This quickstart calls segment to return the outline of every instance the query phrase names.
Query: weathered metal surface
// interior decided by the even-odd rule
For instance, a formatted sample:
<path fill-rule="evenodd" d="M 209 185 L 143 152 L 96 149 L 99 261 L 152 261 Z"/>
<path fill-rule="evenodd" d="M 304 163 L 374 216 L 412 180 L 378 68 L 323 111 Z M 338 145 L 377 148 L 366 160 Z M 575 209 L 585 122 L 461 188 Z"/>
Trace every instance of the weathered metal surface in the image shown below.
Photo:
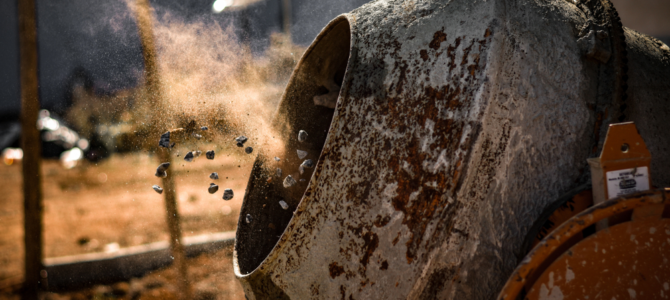
<path fill-rule="evenodd" d="M 586 210 L 564 223 L 544 239 L 524 260 L 513 273 L 497 299 L 518 299 L 521 295 L 525 299 L 609 299 L 622 297 L 628 299 L 664 299 L 669 297 L 670 263 L 667 257 L 670 245 L 667 241 L 670 235 L 670 189 L 642 192 L 602 203 Z M 600 221 L 618 215 L 628 215 L 627 220 L 582 239 L 582 232 Z"/>
<path fill-rule="evenodd" d="M 282 99 L 274 125 L 286 147 L 282 149 L 262 149 L 251 176 L 240 215 L 235 248 L 235 271 L 249 298 L 444 299 L 488 299 L 495 296 L 517 264 L 516 255 L 530 226 L 551 201 L 588 180 L 587 158 L 596 154 L 601 129 L 618 116 L 617 88 L 603 74 L 613 69 L 588 56 L 578 41 L 591 18 L 571 2 L 516 0 L 478 1 L 455 0 L 449 1 L 376 1 L 333 20 L 314 41 L 297 66 Z M 631 80 L 626 118 L 637 121 L 641 110 L 654 108 L 659 115 L 670 116 L 669 108 L 657 103 L 668 97 L 656 90 L 670 90 L 670 85 L 654 78 L 653 85 Z M 651 67 L 660 78 L 670 78 L 669 62 L 659 44 L 655 49 L 629 51 L 629 72 L 643 73 Z M 659 119 L 644 125 L 657 139 L 648 139 L 651 152 L 670 146 L 662 132 L 670 127 Z M 328 95 L 340 89 L 335 110 L 315 103 L 315 96 Z M 300 175 L 297 150 L 303 150 L 317 166 Z M 277 167 L 298 182 L 286 189 L 276 176 Z M 631 47 L 651 47 L 642 36 L 627 43 Z M 654 177 L 656 186 L 670 185 L 670 177 Z M 300 129 L 310 133 L 307 143 L 296 140 Z M 658 167 L 670 168 L 670 159 Z M 279 202 L 284 200 L 290 209 L 283 209 Z M 243 220 L 251 214 L 253 222 Z"/>

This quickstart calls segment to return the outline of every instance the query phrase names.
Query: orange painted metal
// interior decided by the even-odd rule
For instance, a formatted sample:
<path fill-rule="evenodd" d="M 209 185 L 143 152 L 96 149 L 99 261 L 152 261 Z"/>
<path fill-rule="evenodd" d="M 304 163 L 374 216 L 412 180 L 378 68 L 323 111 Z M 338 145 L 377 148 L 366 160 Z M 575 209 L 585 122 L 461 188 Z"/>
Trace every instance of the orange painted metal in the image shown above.
<path fill-rule="evenodd" d="M 651 159 L 651 155 L 646 145 L 633 122 L 628 122 L 624 123 L 610 124 L 601 154 L 599 158 L 593 158 L 588 160 L 591 167 L 593 188 L 594 192 L 594 201 L 596 204 L 633 192 L 647 190 L 651 188 L 651 177 L 649 173 Z M 622 179 L 612 178 L 613 175 L 620 175 Z M 616 191 L 610 188 L 617 187 Z M 638 180 L 633 180 L 630 178 L 638 178 Z M 644 183 L 639 179 L 644 179 Z M 612 182 L 617 183 L 612 186 Z"/>
<path fill-rule="evenodd" d="M 592 189 L 588 189 L 579 193 L 554 211 L 547 221 L 543 224 L 542 228 L 536 237 L 532 245 L 533 248 L 539 243 L 550 233 L 563 223 L 579 213 L 585 210 L 593 205 Z"/>
<path fill-rule="evenodd" d="M 670 206 L 670 189 L 658 190 L 641 192 L 608 201 L 594 206 L 580 213 L 561 225 L 536 246 L 517 267 L 500 293 L 497 299 L 587 299 L 583 296 L 593 295 L 589 299 L 611 299 L 613 294 L 618 299 L 665 299 L 670 298 L 670 272 L 668 261 L 670 257 L 670 220 L 665 212 Z M 584 230 L 604 219 L 623 215 L 631 216 L 626 221 L 597 232 L 583 239 L 579 237 Z"/>

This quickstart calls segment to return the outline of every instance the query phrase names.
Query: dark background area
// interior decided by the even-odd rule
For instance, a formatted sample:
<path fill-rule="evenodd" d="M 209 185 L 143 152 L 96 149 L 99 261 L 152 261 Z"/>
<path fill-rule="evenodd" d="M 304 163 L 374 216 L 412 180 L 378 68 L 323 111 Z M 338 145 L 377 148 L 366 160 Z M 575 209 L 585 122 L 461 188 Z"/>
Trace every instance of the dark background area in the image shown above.
<path fill-rule="evenodd" d="M 59 0 L 37 0 L 40 76 L 40 94 L 42 106 L 56 112 L 63 111 L 70 100 L 69 87 L 77 83 L 89 85 L 99 94 L 104 94 L 138 85 L 143 69 L 140 44 L 134 17 L 123 1 Z M 151 0 L 160 21 L 167 17 L 188 21 L 218 22 L 221 26 L 232 26 L 238 38 L 245 41 L 256 55 L 261 55 L 268 46 L 270 33 L 282 31 L 281 0 L 262 0 L 240 8 L 228 9 L 219 14 L 212 13 L 212 0 Z M 17 120 L 20 109 L 17 2 L 10 0 L 0 2 L 0 122 Z M 293 42 L 302 45 L 309 45 L 316 35 L 334 17 L 360 6 L 370 0 L 292 0 L 292 18 L 291 33 Z M 659 38 L 666 43 L 670 43 L 670 0 L 613 0 L 625 26 Z"/>

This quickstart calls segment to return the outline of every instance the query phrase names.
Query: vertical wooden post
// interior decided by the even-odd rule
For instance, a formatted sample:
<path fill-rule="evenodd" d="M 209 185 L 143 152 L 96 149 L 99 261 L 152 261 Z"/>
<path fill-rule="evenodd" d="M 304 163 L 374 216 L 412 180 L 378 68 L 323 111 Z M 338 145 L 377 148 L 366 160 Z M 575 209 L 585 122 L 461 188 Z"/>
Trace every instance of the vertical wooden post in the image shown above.
<path fill-rule="evenodd" d="M 290 32 L 292 19 L 291 13 L 292 11 L 291 4 L 291 0 L 282 0 L 282 12 L 283 30 L 285 34 L 289 37 L 291 36 L 291 30 Z"/>
<path fill-rule="evenodd" d="M 40 168 L 41 160 L 41 153 L 40 134 L 37 128 L 37 119 L 40 107 L 38 95 L 38 63 L 37 40 L 36 7 L 35 0 L 19 0 L 18 5 L 21 96 L 21 114 L 22 130 L 21 145 L 23 152 L 22 168 L 23 178 L 24 212 L 24 240 L 25 244 L 24 269 L 24 283 L 22 299 L 37 299 L 40 282 L 40 272 L 42 268 L 42 200 L 41 172 Z"/>
<path fill-rule="evenodd" d="M 155 133 L 160 133 L 159 128 L 162 120 L 162 126 L 170 126 L 171 124 L 165 120 L 162 107 L 164 106 L 157 61 L 157 56 L 155 48 L 152 23 L 152 11 L 148 0 L 137 0 L 135 8 L 145 67 L 145 73 L 147 96 L 147 100 L 155 110 L 154 117 L 152 121 Z M 190 288 L 187 276 L 187 268 L 185 252 L 182 242 L 182 234 L 180 224 L 180 219 L 177 206 L 177 199 L 173 172 L 168 172 L 168 176 L 162 179 L 166 208 L 166 216 L 170 239 L 171 250 L 174 261 L 174 267 L 176 267 L 179 275 L 178 282 L 180 299 L 190 299 Z M 171 158 L 169 150 L 159 147 L 157 150 L 160 163 L 167 162 L 171 162 Z M 156 143 L 159 139 L 156 136 Z"/>

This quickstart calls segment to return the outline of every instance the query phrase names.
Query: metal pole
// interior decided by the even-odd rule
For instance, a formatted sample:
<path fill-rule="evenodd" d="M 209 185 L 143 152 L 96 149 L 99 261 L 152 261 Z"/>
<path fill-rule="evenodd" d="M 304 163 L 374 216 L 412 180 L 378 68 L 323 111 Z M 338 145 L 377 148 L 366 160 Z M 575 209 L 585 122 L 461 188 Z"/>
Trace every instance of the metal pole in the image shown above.
<path fill-rule="evenodd" d="M 154 115 L 153 125 L 157 130 L 158 120 L 162 119 L 163 106 L 157 60 L 152 28 L 152 13 L 150 3 L 146 0 L 137 0 L 136 5 L 136 13 L 139 32 L 142 48 L 145 67 L 145 72 L 147 95 L 147 101 L 149 101 L 156 111 Z M 187 269 L 185 253 L 182 241 L 182 234 L 180 224 L 180 219 L 177 206 L 177 200 L 173 174 L 171 171 L 167 177 L 163 178 L 162 182 L 164 190 L 166 209 L 166 216 L 170 237 L 170 241 L 172 256 L 174 260 L 174 265 L 180 275 L 178 281 L 180 299 L 190 299 L 190 289 L 187 276 Z M 157 149 L 160 162 L 171 162 L 169 150 L 160 147 Z"/>
<path fill-rule="evenodd" d="M 22 168 L 23 178 L 24 210 L 24 241 L 25 245 L 24 268 L 24 283 L 22 299 L 37 299 L 40 282 L 40 273 L 42 265 L 42 192 L 40 171 L 41 155 L 40 135 L 36 125 L 40 106 L 38 95 L 38 63 L 37 40 L 36 9 L 35 0 L 18 0 L 19 26 L 20 70 L 22 111 L 21 112 L 22 132 L 21 145 L 23 152 Z"/>

